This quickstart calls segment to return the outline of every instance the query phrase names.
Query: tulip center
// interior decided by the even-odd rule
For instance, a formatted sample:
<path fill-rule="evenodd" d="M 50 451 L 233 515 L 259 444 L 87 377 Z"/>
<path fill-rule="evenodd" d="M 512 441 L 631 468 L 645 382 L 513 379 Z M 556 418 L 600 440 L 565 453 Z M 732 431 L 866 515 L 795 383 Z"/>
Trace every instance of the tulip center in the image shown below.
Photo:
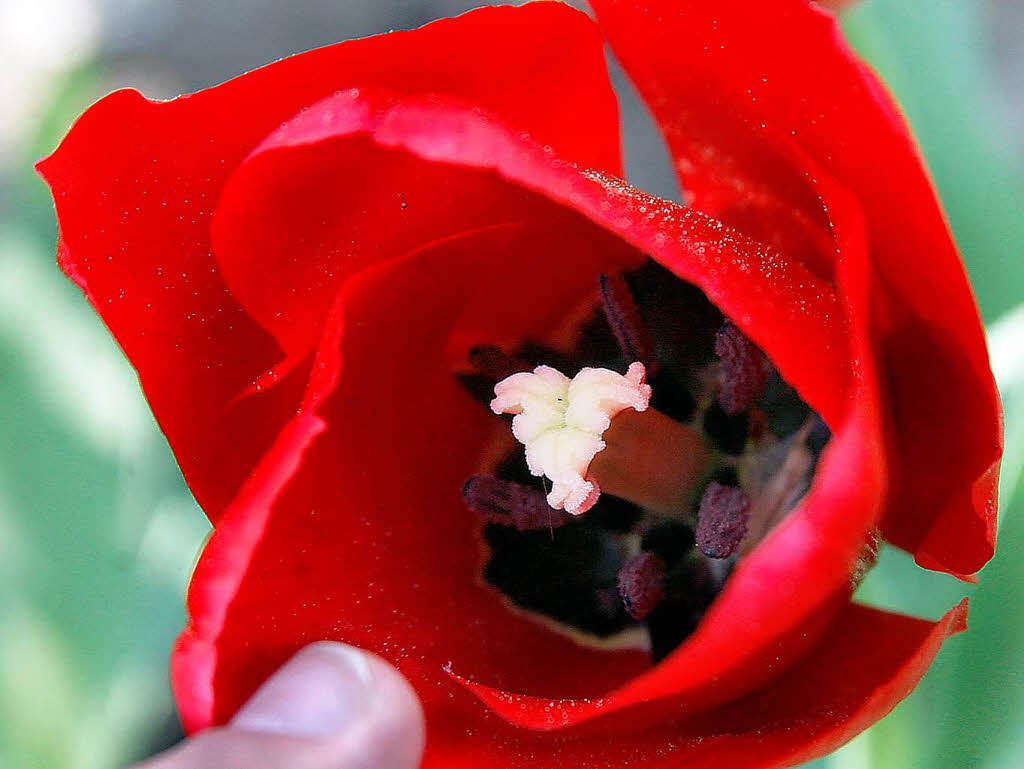
<path fill-rule="evenodd" d="M 516 605 L 581 636 L 608 643 L 634 627 L 646 628 L 653 657 L 660 660 L 692 633 L 742 557 L 751 551 L 798 502 L 809 487 L 817 460 L 830 435 L 826 426 L 776 371 L 764 354 L 715 308 L 700 290 L 652 262 L 629 274 L 600 276 L 592 315 L 581 325 L 569 350 L 531 340 L 508 350 L 483 342 L 471 350 L 462 382 L 497 414 L 512 414 L 509 450 L 464 483 L 463 502 L 483 519 L 482 535 L 490 551 L 483 577 Z"/>

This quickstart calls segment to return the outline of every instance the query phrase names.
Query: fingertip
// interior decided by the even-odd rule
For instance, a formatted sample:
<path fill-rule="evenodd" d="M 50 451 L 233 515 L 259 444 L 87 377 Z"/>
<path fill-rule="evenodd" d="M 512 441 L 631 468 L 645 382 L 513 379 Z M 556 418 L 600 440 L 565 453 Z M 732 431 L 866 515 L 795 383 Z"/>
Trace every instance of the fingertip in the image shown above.
<path fill-rule="evenodd" d="M 424 716 L 418 698 L 409 683 L 395 668 L 376 655 L 344 644 L 324 641 L 312 644 L 299 651 L 262 685 L 231 721 L 230 730 L 315 739 L 323 742 L 338 761 L 359 760 L 360 764 L 401 768 L 418 766 L 425 740 Z"/>

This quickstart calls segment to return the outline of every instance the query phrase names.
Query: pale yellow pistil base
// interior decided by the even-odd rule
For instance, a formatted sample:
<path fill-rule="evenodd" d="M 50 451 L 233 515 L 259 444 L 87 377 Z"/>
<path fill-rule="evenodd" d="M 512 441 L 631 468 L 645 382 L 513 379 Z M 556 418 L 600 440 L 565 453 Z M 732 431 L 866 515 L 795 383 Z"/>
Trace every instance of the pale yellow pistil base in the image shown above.
<path fill-rule="evenodd" d="M 665 516 L 676 517 L 689 514 L 697 487 L 711 466 L 713 457 L 702 436 L 691 427 L 650 408 L 642 412 L 624 411 L 614 418 L 603 437 L 607 447 L 595 456 L 589 468 L 590 474 L 598 480 L 604 492 L 630 501 L 648 510 Z"/>

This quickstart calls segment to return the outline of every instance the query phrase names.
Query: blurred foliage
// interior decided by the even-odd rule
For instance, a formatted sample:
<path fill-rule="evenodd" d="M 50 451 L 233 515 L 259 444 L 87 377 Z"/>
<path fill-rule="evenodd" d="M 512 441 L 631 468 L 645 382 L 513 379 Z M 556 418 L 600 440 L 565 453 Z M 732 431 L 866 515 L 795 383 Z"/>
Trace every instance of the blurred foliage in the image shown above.
<path fill-rule="evenodd" d="M 31 172 L 32 161 L 52 148 L 71 121 L 104 88 L 103 64 L 77 67 L 53 84 L 49 103 L 26 128 L 8 172 L 0 177 L 0 421 L 6 439 L 0 447 L 0 767 L 117 767 L 159 747 L 178 733 L 166 680 L 167 654 L 183 619 L 182 596 L 187 576 L 208 525 L 185 488 L 126 362 L 76 288 L 61 276 L 53 261 L 54 223 L 46 189 Z M 860 591 L 863 601 L 935 618 L 967 593 L 972 594 L 971 631 L 950 641 L 918 690 L 887 719 L 829 758 L 813 763 L 819 769 L 1008 769 L 1024 765 L 1024 617 L 1019 609 L 1024 573 L 1024 503 L 1020 481 L 1024 450 L 1024 308 L 993 329 L 994 358 L 1006 406 L 1008 435 L 999 553 L 976 587 L 922 571 L 900 552 L 887 551 Z M 916 131 L 941 194 L 987 320 L 999 319 L 1023 299 L 1024 190 L 1019 165 L 1002 133 L 1002 104 L 988 52 L 983 4 L 974 0 L 868 0 L 850 11 L 844 25 L 852 40 L 890 84 Z"/>
<path fill-rule="evenodd" d="M 0 442 L 0 717 L 0 767 L 114 768 L 178 738 L 179 732 L 167 683 L 166 660 L 184 618 L 182 594 L 196 552 L 209 527 L 191 497 L 140 392 L 135 375 L 79 290 L 59 272 L 53 258 L 56 230 L 48 192 L 32 171 L 32 162 L 54 146 L 75 116 L 97 95 L 101 80 L 93 67 L 75 69 L 58 84 L 21 147 L 10 174 L 2 179 L 5 209 L 0 217 L 0 422 L 7 440 Z"/>
<path fill-rule="evenodd" d="M 6 439 L 0 446 L 0 665 L 0 766 L 113 767 L 162 739 L 159 732 L 173 726 L 166 682 L 166 656 L 183 619 L 182 592 L 194 554 L 207 526 L 191 499 L 139 393 L 136 379 L 75 287 L 59 275 L 50 258 L 53 243 L 34 241 L 7 230 L 0 230 L 0 415 Z"/>
<path fill-rule="evenodd" d="M 1017 305 L 1024 297 L 1024 266 L 1021 261 L 1024 238 L 1024 181 L 1019 157 L 1010 149 L 1013 137 L 1006 132 L 1008 108 L 993 64 L 990 25 L 997 20 L 996 5 L 973 0 L 867 0 L 848 11 L 843 24 L 849 38 L 889 85 L 913 127 L 935 181 L 967 264 L 984 317 L 990 322 Z M 1016 72 L 1017 84 L 1024 73 Z"/>

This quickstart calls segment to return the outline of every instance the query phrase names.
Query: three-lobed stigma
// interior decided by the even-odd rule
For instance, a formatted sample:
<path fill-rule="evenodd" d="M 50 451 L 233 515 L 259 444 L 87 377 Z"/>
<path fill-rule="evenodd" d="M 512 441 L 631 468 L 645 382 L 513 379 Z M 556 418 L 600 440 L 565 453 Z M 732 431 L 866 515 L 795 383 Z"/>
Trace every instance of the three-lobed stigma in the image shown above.
<path fill-rule="evenodd" d="M 602 437 L 614 417 L 628 408 L 641 413 L 647 409 L 651 396 L 651 387 L 645 383 L 646 369 L 642 363 L 633 362 L 624 375 L 604 368 L 584 368 L 571 379 L 550 366 L 539 366 L 531 372 L 516 373 L 499 382 L 494 388 L 495 396 L 490 405 L 495 414 L 513 414 L 512 433 L 525 447 L 526 462 L 532 475 L 546 477 L 553 483 L 546 499 L 552 508 L 578 515 L 592 509 L 600 496 L 600 485 L 589 471 L 592 461 L 607 445 Z"/>

